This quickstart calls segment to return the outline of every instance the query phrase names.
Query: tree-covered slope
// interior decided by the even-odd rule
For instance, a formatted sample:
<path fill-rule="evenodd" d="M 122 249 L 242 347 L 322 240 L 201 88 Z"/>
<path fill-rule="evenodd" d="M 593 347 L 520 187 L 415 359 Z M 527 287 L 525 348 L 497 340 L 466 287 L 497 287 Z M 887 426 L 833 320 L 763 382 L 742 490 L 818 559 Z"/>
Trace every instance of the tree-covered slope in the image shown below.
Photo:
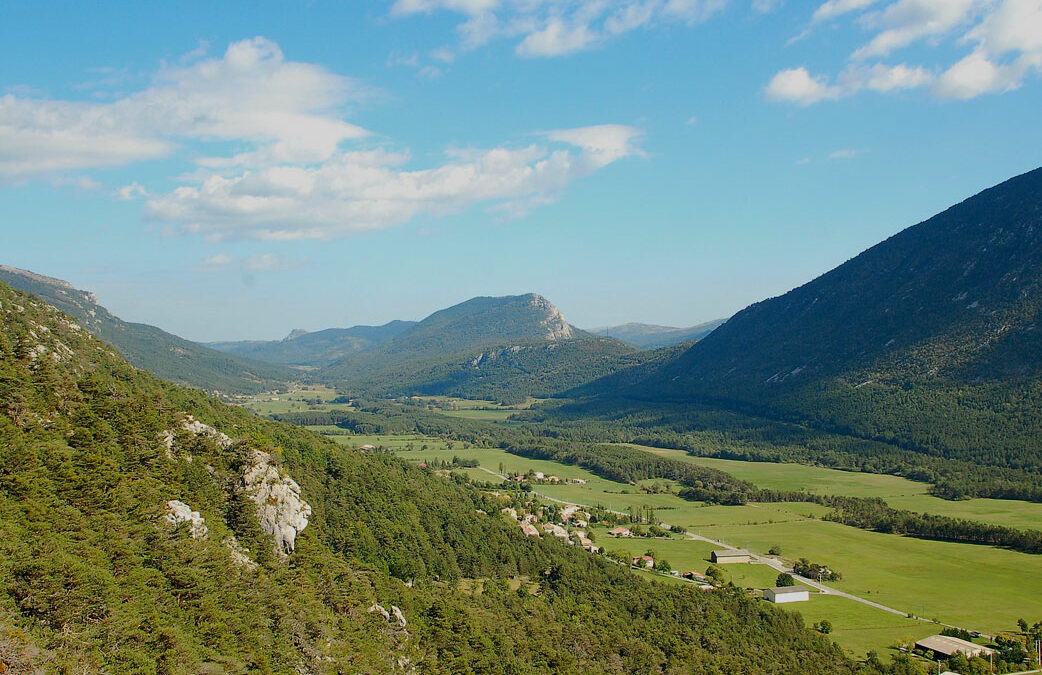
<path fill-rule="evenodd" d="M 476 298 L 433 314 L 402 333 L 364 351 L 353 354 L 315 375 L 319 379 L 350 389 L 375 395 L 441 394 L 505 400 L 523 400 L 528 396 L 550 396 L 644 360 L 634 349 L 614 340 L 596 337 L 570 326 L 556 307 L 539 295 Z"/>
<path fill-rule="evenodd" d="M 416 322 L 395 320 L 381 326 L 354 326 L 350 328 L 333 328 L 312 332 L 294 331 L 283 340 L 271 341 L 245 341 L 209 343 L 205 346 L 223 352 L 281 365 L 317 367 L 327 366 L 352 354 L 366 349 L 391 338 L 409 329 Z"/>
<path fill-rule="evenodd" d="M 211 391 L 216 390 L 226 393 L 254 393 L 280 387 L 299 376 L 293 371 L 280 366 L 221 353 L 146 324 L 125 322 L 100 305 L 92 293 L 76 289 L 67 282 L 7 266 L 0 266 L 0 280 L 20 290 L 36 295 L 73 317 L 87 330 L 115 346 L 132 365 L 149 371 L 162 378 Z"/>
<path fill-rule="evenodd" d="M 857 670 L 826 637 L 807 631 L 798 617 L 728 589 L 706 594 L 689 587 L 649 584 L 611 562 L 554 540 L 528 538 L 499 512 L 499 498 L 389 456 L 359 454 L 303 429 L 268 421 L 130 367 L 115 351 L 50 306 L 0 283 L 0 663 L 12 672 L 194 673 L 547 673 L 850 673 Z M 268 524 L 290 527 L 281 506 L 293 503 L 294 546 L 277 543 Z M 483 579 L 480 594 L 456 585 L 460 579 Z M 174 499 L 196 513 L 172 519 Z M 523 579 L 525 593 L 511 591 L 506 579 Z"/>
<path fill-rule="evenodd" d="M 600 388 L 601 393 L 651 401 L 704 403 L 808 423 L 834 431 L 890 442 L 919 452 L 989 464 L 1042 471 L 1042 379 L 1042 332 L 1038 331 L 1042 299 L 1042 173 L 1042 168 L 1006 181 L 888 239 L 828 273 L 784 295 L 749 306 L 677 358 L 634 385 Z"/>

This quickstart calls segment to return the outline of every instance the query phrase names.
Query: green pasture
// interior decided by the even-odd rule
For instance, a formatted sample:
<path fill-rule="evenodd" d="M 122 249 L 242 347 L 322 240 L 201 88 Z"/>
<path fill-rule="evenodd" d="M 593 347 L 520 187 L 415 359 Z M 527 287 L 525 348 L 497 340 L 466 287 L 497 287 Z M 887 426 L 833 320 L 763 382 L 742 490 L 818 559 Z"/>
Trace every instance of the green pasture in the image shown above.
<path fill-rule="evenodd" d="M 718 469 L 763 488 L 779 490 L 805 490 L 812 493 L 860 497 L 878 497 L 883 499 L 893 508 L 986 522 L 1018 528 L 1042 529 L 1042 504 L 1015 500 L 979 499 L 952 501 L 941 499 L 927 494 L 930 485 L 895 476 L 838 470 L 796 464 L 757 462 L 696 457 L 679 450 L 634 446 L 657 455 Z"/>
<path fill-rule="evenodd" d="M 988 633 L 1012 628 L 1018 618 L 1038 614 L 1038 598 L 1042 592 L 1042 567 L 1037 556 L 985 546 L 924 540 L 867 531 L 819 520 L 804 520 L 794 522 L 747 526 L 725 525 L 703 529 L 702 535 L 763 554 L 773 545 L 781 545 L 784 558 L 804 557 L 842 572 L 844 580 L 830 585 L 840 590 L 913 614 Z"/>

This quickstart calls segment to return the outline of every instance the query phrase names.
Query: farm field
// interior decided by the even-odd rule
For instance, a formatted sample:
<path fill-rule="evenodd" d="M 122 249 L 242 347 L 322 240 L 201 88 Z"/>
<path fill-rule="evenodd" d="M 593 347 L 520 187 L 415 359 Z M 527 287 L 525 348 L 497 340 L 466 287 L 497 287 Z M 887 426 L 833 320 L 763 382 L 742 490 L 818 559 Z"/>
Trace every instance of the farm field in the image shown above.
<path fill-rule="evenodd" d="M 805 557 L 843 573 L 843 581 L 828 584 L 838 589 L 906 612 L 989 633 L 1010 629 L 1021 615 L 1037 613 L 1037 597 L 1042 591 L 1042 568 L 1036 556 L 991 547 L 917 539 L 867 531 L 819 520 L 760 525 L 724 525 L 703 529 L 702 535 L 763 554 L 772 545 L 781 544 L 785 557 Z"/>
<path fill-rule="evenodd" d="M 860 497 L 880 497 L 894 508 L 981 521 L 1018 528 L 1042 529 L 1042 504 L 1015 500 L 977 499 L 950 501 L 927 494 L 929 485 L 894 476 L 846 471 L 795 464 L 759 462 L 696 457 L 689 455 L 685 451 L 631 445 L 657 455 L 718 469 L 763 488 L 782 490 L 805 490 L 813 493 Z"/>
<path fill-rule="evenodd" d="M 464 444 L 418 435 L 335 435 L 333 440 L 356 448 L 366 444 L 389 449 L 408 461 L 426 462 L 459 458 L 476 459 L 482 468 L 464 470 L 474 481 L 496 481 L 485 469 L 509 474 L 538 471 L 564 479 L 586 479 L 586 484 L 539 484 L 532 487 L 542 497 L 623 511 L 654 507 L 657 520 L 687 528 L 690 532 L 763 554 L 773 546 L 780 546 L 785 560 L 805 557 L 840 571 L 845 578 L 831 587 L 917 615 L 989 633 L 1012 628 L 1018 618 L 1038 613 L 1035 600 L 1042 591 L 1042 568 L 1033 556 L 991 547 L 922 540 L 866 531 L 820 520 L 828 510 L 820 505 L 800 503 L 752 504 L 734 507 L 689 502 L 671 494 L 647 494 L 636 486 L 605 480 L 582 468 L 513 455 L 496 448 L 464 448 Z M 989 499 L 949 503 L 924 494 L 927 486 L 900 478 L 793 465 L 764 464 L 695 458 L 678 451 L 656 452 L 721 469 L 760 485 L 786 490 L 802 486 L 823 493 L 881 497 L 901 508 L 938 501 L 945 507 L 983 514 Z M 827 617 L 836 627 L 832 637 L 853 656 L 861 657 L 871 648 L 883 653 L 899 638 L 918 638 L 938 631 L 937 625 L 913 621 L 840 597 L 814 594 L 810 603 L 795 603 L 787 608 L 802 614 L 808 625 Z M 593 531 L 600 546 L 637 555 L 651 549 L 677 569 L 705 572 L 712 544 L 679 537 L 667 539 L 614 539 L 596 526 Z M 734 584 L 752 589 L 773 586 L 777 572 L 762 564 L 721 565 Z M 999 503 L 1007 509 L 994 515 L 1010 522 L 1032 523 L 1034 505 Z M 653 576 L 668 583 L 679 581 Z"/>

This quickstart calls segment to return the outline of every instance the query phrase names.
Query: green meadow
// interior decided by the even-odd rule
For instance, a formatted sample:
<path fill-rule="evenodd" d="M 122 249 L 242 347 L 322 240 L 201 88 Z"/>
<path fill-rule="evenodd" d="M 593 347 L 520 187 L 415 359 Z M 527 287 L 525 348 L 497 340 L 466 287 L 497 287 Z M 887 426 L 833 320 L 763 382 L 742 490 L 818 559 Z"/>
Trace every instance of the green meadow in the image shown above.
<path fill-rule="evenodd" d="M 541 497 L 626 512 L 632 509 L 655 508 L 657 521 L 683 526 L 690 532 L 764 555 L 770 547 L 780 547 L 784 561 L 804 557 L 830 566 L 844 574 L 832 587 L 909 613 L 988 633 L 1014 628 L 1017 618 L 1035 616 L 1042 587 L 1042 567 L 1036 557 L 991 547 L 923 540 L 871 532 L 821 520 L 828 509 L 817 504 L 791 503 L 720 506 L 686 501 L 671 493 L 649 494 L 637 486 L 605 480 L 582 468 L 516 456 L 495 448 L 479 448 L 419 435 L 334 435 L 330 437 L 350 447 L 369 445 L 387 448 L 410 462 L 450 461 L 454 456 L 477 460 L 481 468 L 463 470 L 475 482 L 499 481 L 485 469 L 510 475 L 535 471 L 565 479 L 584 479 L 586 484 L 535 484 L 532 489 Z M 926 494 L 926 485 L 900 478 L 795 465 L 740 462 L 690 457 L 683 452 L 647 449 L 656 453 L 717 468 L 764 487 L 883 498 L 896 507 L 936 512 L 1027 526 L 1036 522 L 1039 505 L 991 500 L 944 502 Z M 834 625 L 833 639 L 852 655 L 861 658 L 870 648 L 882 653 L 899 640 L 919 638 L 939 631 L 937 625 L 907 619 L 845 598 L 814 593 L 809 603 L 794 603 L 785 607 L 801 614 L 809 625 L 827 617 Z M 598 545 L 635 556 L 650 549 L 677 569 L 705 572 L 714 545 L 676 535 L 668 539 L 613 539 L 604 527 L 592 528 Z M 752 590 L 773 586 L 778 572 L 762 564 L 721 565 L 729 581 Z M 641 574 L 671 584 L 679 580 Z M 317 431 L 341 431 L 330 426 Z M 667 481 L 644 481 L 649 486 Z"/>
<path fill-rule="evenodd" d="M 1018 528 L 1042 529 L 1042 504 L 1015 500 L 977 499 L 951 501 L 928 495 L 929 485 L 894 476 L 840 470 L 795 464 L 756 462 L 694 457 L 681 450 L 653 448 L 645 446 L 632 446 L 660 456 L 718 469 L 763 488 L 782 490 L 804 490 L 813 493 L 860 497 L 879 497 L 895 508 L 986 522 Z"/>

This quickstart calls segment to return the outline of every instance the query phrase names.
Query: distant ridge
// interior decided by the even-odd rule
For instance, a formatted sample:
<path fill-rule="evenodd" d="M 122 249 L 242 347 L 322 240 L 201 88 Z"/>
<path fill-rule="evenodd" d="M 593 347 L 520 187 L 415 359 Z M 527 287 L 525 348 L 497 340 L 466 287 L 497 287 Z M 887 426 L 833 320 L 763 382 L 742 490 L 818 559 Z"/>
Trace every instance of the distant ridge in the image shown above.
<path fill-rule="evenodd" d="M 210 391 L 226 393 L 254 393 L 280 387 L 299 376 L 293 371 L 283 367 L 222 353 L 169 333 L 151 325 L 125 322 L 101 306 L 93 293 L 76 289 L 66 281 L 8 266 L 0 266 L 0 279 L 15 288 L 34 295 L 72 316 L 87 330 L 115 346 L 132 365 L 151 372 L 159 377 Z"/>
<path fill-rule="evenodd" d="M 657 349 L 703 338 L 724 323 L 727 319 L 718 319 L 685 328 L 681 328 L 631 322 L 621 325 L 589 329 L 590 333 L 601 336 L 615 339 L 640 349 Z"/>
<path fill-rule="evenodd" d="M 616 340 L 600 338 L 571 326 L 557 307 L 540 295 L 533 293 L 515 296 L 474 298 L 434 313 L 387 340 L 346 357 L 315 376 L 336 386 L 378 394 L 443 394 L 504 400 L 523 400 L 528 396 L 551 396 L 617 370 L 641 363 L 642 358 L 630 347 Z"/>

